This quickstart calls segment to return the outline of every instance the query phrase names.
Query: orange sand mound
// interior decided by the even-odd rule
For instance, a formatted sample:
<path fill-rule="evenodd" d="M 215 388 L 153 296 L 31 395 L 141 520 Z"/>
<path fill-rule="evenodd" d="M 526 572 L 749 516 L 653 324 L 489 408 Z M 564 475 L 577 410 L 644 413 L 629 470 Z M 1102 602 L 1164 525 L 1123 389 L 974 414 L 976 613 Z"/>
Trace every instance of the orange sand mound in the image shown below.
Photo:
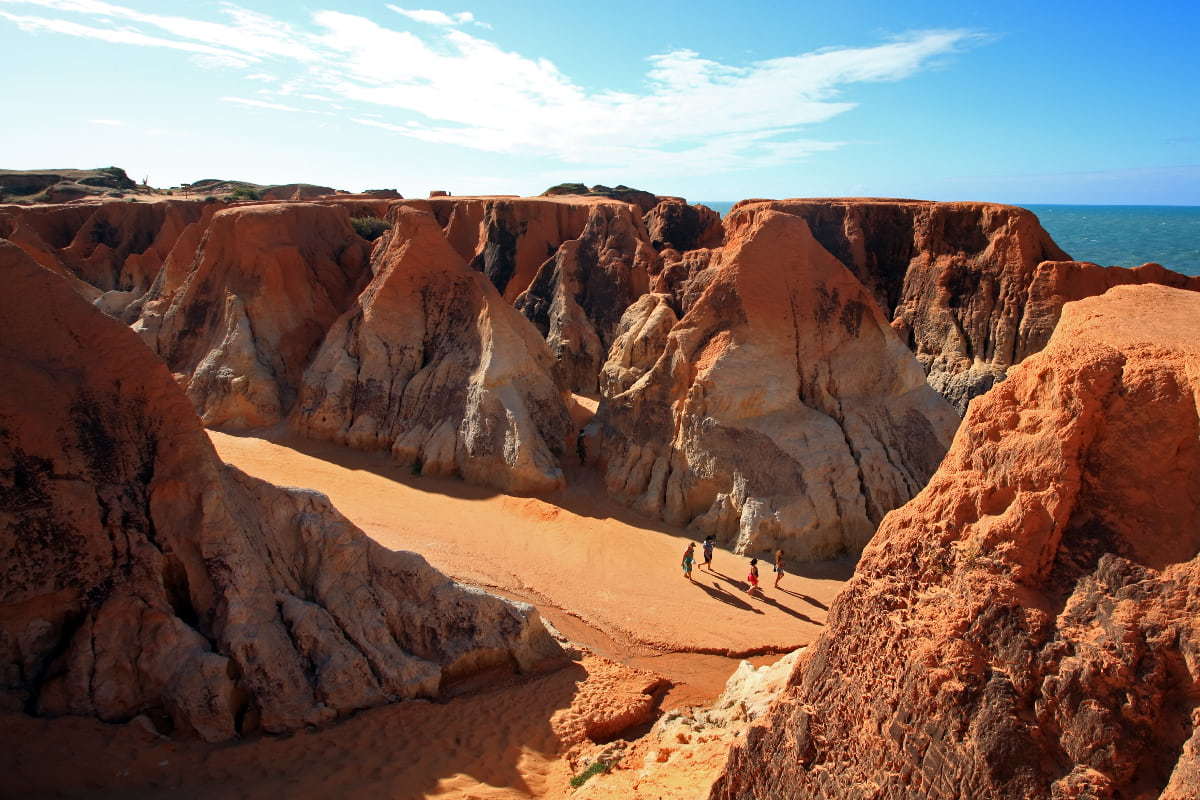
<path fill-rule="evenodd" d="M 553 623 L 555 608 L 597 628 L 621 644 L 661 652 L 692 652 L 733 655 L 789 651 L 813 641 L 825 619 L 825 609 L 853 568 L 849 563 L 806 565 L 803 575 L 787 575 L 780 589 L 773 589 L 771 568 L 762 564 L 763 597 L 744 593 L 748 560 L 718 549 L 712 574 L 697 569 L 694 583 L 681 576 L 680 561 L 689 536 L 680 530 L 639 516 L 605 498 L 593 474 L 583 471 L 568 475 L 569 488 L 543 498 L 507 496 L 451 479 L 415 477 L 380 454 L 363 453 L 327 443 L 280 439 L 275 441 L 209 432 L 220 456 L 248 473 L 281 484 L 312 488 L 326 493 L 341 512 L 386 547 L 419 551 L 436 567 L 462 582 L 495 588 L 539 605 Z"/>

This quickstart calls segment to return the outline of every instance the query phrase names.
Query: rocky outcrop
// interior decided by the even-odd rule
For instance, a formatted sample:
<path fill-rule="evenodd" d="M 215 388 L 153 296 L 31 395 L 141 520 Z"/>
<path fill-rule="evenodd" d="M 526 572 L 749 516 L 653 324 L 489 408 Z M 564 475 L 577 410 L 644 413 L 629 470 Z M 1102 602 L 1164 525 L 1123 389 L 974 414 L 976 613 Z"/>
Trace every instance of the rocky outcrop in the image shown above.
<path fill-rule="evenodd" d="M 645 214 L 644 220 L 652 244 L 656 250 L 671 249 L 681 252 L 703 247 L 716 247 L 721 245 L 724 235 L 720 215 L 712 209 L 701 204 L 689 205 L 681 198 L 664 198 Z"/>
<path fill-rule="evenodd" d="M 9 291 L 0 294 L 0 364 L 6 377 L 0 387 L 0 705 L 41 715 L 81 714 L 117 723 L 143 714 L 161 730 L 219 740 L 255 730 L 286 732 L 395 699 L 436 695 L 443 679 L 485 667 L 513 664 L 525 669 L 557 651 L 533 610 L 455 585 L 414 554 L 389 551 L 371 542 L 315 492 L 280 489 L 220 463 L 187 400 L 164 366 L 126 328 L 74 296 L 64 281 L 37 266 L 11 245 L 0 243 L 0 263 Z"/>
<path fill-rule="evenodd" d="M 885 519 L 846 588 L 831 607 L 826 632 L 804 657 L 783 698 L 735 751 L 712 797 L 871 798 L 1193 798 L 1200 792 L 1200 731 L 1196 706 L 1200 641 L 1200 419 L 1196 399 L 1200 394 L 1200 294 L 1155 286 L 1118 286 L 1103 295 L 1068 304 L 1047 347 L 1012 370 L 1007 380 L 971 405 L 946 460 L 921 494 Z"/>
<path fill-rule="evenodd" d="M 451 245 L 476 270 L 486 275 L 508 302 L 512 303 L 530 284 L 544 262 L 551 257 L 562 243 L 579 237 L 590 216 L 593 204 L 606 201 L 568 200 L 553 200 L 534 198 L 477 198 L 435 197 L 428 200 L 404 201 L 410 207 L 431 211 L 436 217 Z"/>
<path fill-rule="evenodd" d="M 885 513 L 909 500 L 924 484 L 947 448 L 957 420 L 951 408 L 927 386 L 917 362 L 890 328 L 867 290 L 813 239 L 802 219 L 763 208 L 746 210 L 729 219 L 726 247 L 708 253 L 708 267 L 687 281 L 683 314 L 666 338 L 666 346 L 650 368 L 625 391 L 604 399 L 589 432 L 589 452 L 598 453 L 609 492 L 641 511 L 718 536 L 743 554 L 782 546 L 791 558 L 820 559 L 861 549 Z M 649 354 L 632 354 L 627 336 L 612 350 L 605 373 L 613 390 L 626 385 L 628 368 L 645 369 Z M 622 330 L 660 330 L 668 318 L 663 300 L 640 301 L 623 319 Z"/>
<path fill-rule="evenodd" d="M 536 330 L 500 297 L 486 277 L 471 269 L 447 241 L 431 213 L 397 205 L 389 217 L 392 227 L 380 241 L 370 285 L 330 330 L 306 374 L 299 404 L 290 422 L 300 433 L 366 449 L 384 449 L 426 474 L 454 475 L 512 492 L 552 490 L 564 484 L 559 460 L 572 430 L 562 390 L 553 377 L 554 362 Z"/>
<path fill-rule="evenodd" d="M 647 291 L 656 256 L 646 239 L 643 227 L 630 206 L 622 204 L 597 204 L 591 206 L 588 221 L 578 239 L 565 241 L 552 257 L 543 264 L 527 290 L 517 297 L 515 305 L 541 332 L 555 358 L 561 381 L 573 391 L 591 395 L 597 392 L 597 376 L 616 335 L 618 323 L 626 308 Z"/>
<path fill-rule="evenodd" d="M 188 394 L 206 425 L 249 428 L 273 425 L 288 413 L 297 395 L 303 371 L 330 326 L 348 306 L 367 280 L 369 244 L 352 230 L 346 208 L 305 202 L 234 206 L 215 213 L 204 230 L 192 229 L 190 237 L 202 236 L 191 259 L 184 254 L 164 267 L 158 298 L 144 302 L 139 330 L 175 373 L 183 374 Z"/>

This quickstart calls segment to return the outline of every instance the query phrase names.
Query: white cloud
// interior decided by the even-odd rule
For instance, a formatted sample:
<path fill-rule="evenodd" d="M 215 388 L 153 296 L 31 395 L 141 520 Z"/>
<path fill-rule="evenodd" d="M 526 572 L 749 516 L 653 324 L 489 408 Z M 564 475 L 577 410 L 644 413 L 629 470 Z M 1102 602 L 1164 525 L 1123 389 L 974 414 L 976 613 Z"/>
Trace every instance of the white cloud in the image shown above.
<path fill-rule="evenodd" d="M 395 12 L 418 22 L 439 26 L 452 26 L 473 23 L 486 27 L 491 27 L 477 21 L 472 12 L 466 11 L 449 14 L 438 10 L 418 9 L 405 9 L 389 4 L 386 7 Z"/>
<path fill-rule="evenodd" d="M 227 96 L 219 98 L 223 102 L 238 104 L 251 107 L 283 111 L 296 112 L 304 112 L 307 110 L 288 105 L 248 98 L 244 98 L 233 96 Z"/>
<path fill-rule="evenodd" d="M 365 17 L 331 10 L 314 10 L 304 28 L 225 2 L 220 5 L 221 22 L 151 14 L 95 0 L 0 0 L 0 5 L 31 5 L 58 13 L 50 18 L 0 14 L 23 30 L 92 37 L 115 43 L 171 48 L 186 52 L 206 66 L 235 66 L 246 70 L 246 79 L 278 87 L 264 93 L 302 98 L 341 110 L 352 122 L 411 138 L 495 153 L 534 156 L 553 162 L 667 175 L 783 164 L 839 147 L 841 143 L 812 137 L 810 129 L 856 107 L 846 94 L 857 83 L 903 80 L 980 37 L 962 30 L 916 31 L 871 46 L 832 48 L 737 65 L 718 62 L 691 50 L 679 49 L 650 56 L 643 88 L 637 92 L 586 89 L 547 60 L 513 52 L 457 26 L 478 22 L 470 11 L 454 13 L 388 6 L 393 12 L 433 27 L 417 32 L 390 28 Z M 227 95 L 222 101 L 273 110 L 325 113 L 269 101 Z M 61 17 L 68 14 L 82 15 L 83 21 Z"/>
<path fill-rule="evenodd" d="M 125 123 L 119 120 L 103 119 L 93 119 L 88 121 L 92 124 L 113 127 L 123 126 Z"/>

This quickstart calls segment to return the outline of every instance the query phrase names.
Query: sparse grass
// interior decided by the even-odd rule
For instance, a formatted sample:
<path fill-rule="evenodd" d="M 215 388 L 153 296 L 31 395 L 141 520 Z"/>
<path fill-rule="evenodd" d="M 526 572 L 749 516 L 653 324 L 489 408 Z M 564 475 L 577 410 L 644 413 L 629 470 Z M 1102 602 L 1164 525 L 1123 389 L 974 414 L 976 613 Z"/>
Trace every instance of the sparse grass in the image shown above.
<path fill-rule="evenodd" d="M 369 216 L 365 217 L 352 217 L 350 221 L 352 226 L 358 235 L 369 241 L 373 241 L 378 238 L 385 232 L 391 228 L 391 223 L 378 217 Z"/>
<path fill-rule="evenodd" d="M 570 779 L 571 788 L 578 788 L 588 781 L 592 776 L 602 773 L 608 773 L 612 765 L 604 761 L 596 761 L 592 763 L 580 773 Z"/>

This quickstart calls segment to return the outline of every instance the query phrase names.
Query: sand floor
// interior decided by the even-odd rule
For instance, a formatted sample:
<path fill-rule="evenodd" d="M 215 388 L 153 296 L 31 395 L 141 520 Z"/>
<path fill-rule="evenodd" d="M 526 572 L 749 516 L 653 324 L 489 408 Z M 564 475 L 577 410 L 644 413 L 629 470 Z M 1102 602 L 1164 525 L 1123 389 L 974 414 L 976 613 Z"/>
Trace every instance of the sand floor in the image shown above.
<path fill-rule="evenodd" d="M 119 798 L 420 798 L 554 798 L 570 796 L 569 782 L 594 744 L 580 741 L 578 721 L 598 706 L 644 708 L 651 693 L 661 709 L 712 702 L 743 655 L 760 664 L 813 640 L 823 625 L 826 608 L 853 568 L 846 562 L 799 567 L 774 590 L 769 567 L 762 570 L 766 595 L 754 598 L 743 591 L 748 559 L 718 549 L 712 574 L 697 570 L 694 582 L 683 578 L 678 564 L 690 534 L 633 513 L 605 498 L 596 476 L 580 468 L 568 475 L 570 488 L 546 497 L 511 497 L 455 480 L 417 477 L 380 455 L 271 435 L 239 436 L 210 432 L 220 457 L 249 473 L 281 484 L 318 489 L 369 535 L 388 547 L 415 550 L 455 579 L 533 603 L 564 636 L 585 646 L 567 666 L 542 676 L 487 676 L 440 702 L 412 701 L 370 710 L 321 729 L 218 745 L 166 740 L 135 725 L 106 725 L 91 719 L 40 720 L 8 713 L 0 716 L 0 796 Z M 655 786 L 654 797 L 703 797 L 723 762 L 723 749 L 694 762 Z M 592 778 L 585 793 L 588 798 L 630 797 L 630 777 L 616 774 Z M 628 739 L 648 730 L 652 716 L 621 735 Z M 671 682 L 665 694 L 657 675 Z"/>
<path fill-rule="evenodd" d="M 328 443 L 231 435 L 214 431 L 209 432 L 221 458 L 250 474 L 281 484 L 324 491 L 343 514 L 386 547 L 419 551 L 437 568 L 463 582 L 495 589 L 537 605 L 556 626 L 569 615 L 609 639 L 608 648 L 644 649 L 646 655 L 685 652 L 737 656 L 786 652 L 811 642 L 824 622 L 826 608 L 853 569 L 847 561 L 800 566 L 774 590 L 770 568 L 760 564 L 764 593 L 760 598 L 744 592 L 748 559 L 717 549 L 711 574 L 698 568 L 689 582 L 679 569 L 682 553 L 693 535 L 634 513 L 605 497 L 596 475 L 582 469 L 568 476 L 569 488 L 545 497 L 513 497 L 451 479 L 419 477 L 380 454 L 359 452 Z M 609 655 L 577 627 L 563 632 Z"/>

